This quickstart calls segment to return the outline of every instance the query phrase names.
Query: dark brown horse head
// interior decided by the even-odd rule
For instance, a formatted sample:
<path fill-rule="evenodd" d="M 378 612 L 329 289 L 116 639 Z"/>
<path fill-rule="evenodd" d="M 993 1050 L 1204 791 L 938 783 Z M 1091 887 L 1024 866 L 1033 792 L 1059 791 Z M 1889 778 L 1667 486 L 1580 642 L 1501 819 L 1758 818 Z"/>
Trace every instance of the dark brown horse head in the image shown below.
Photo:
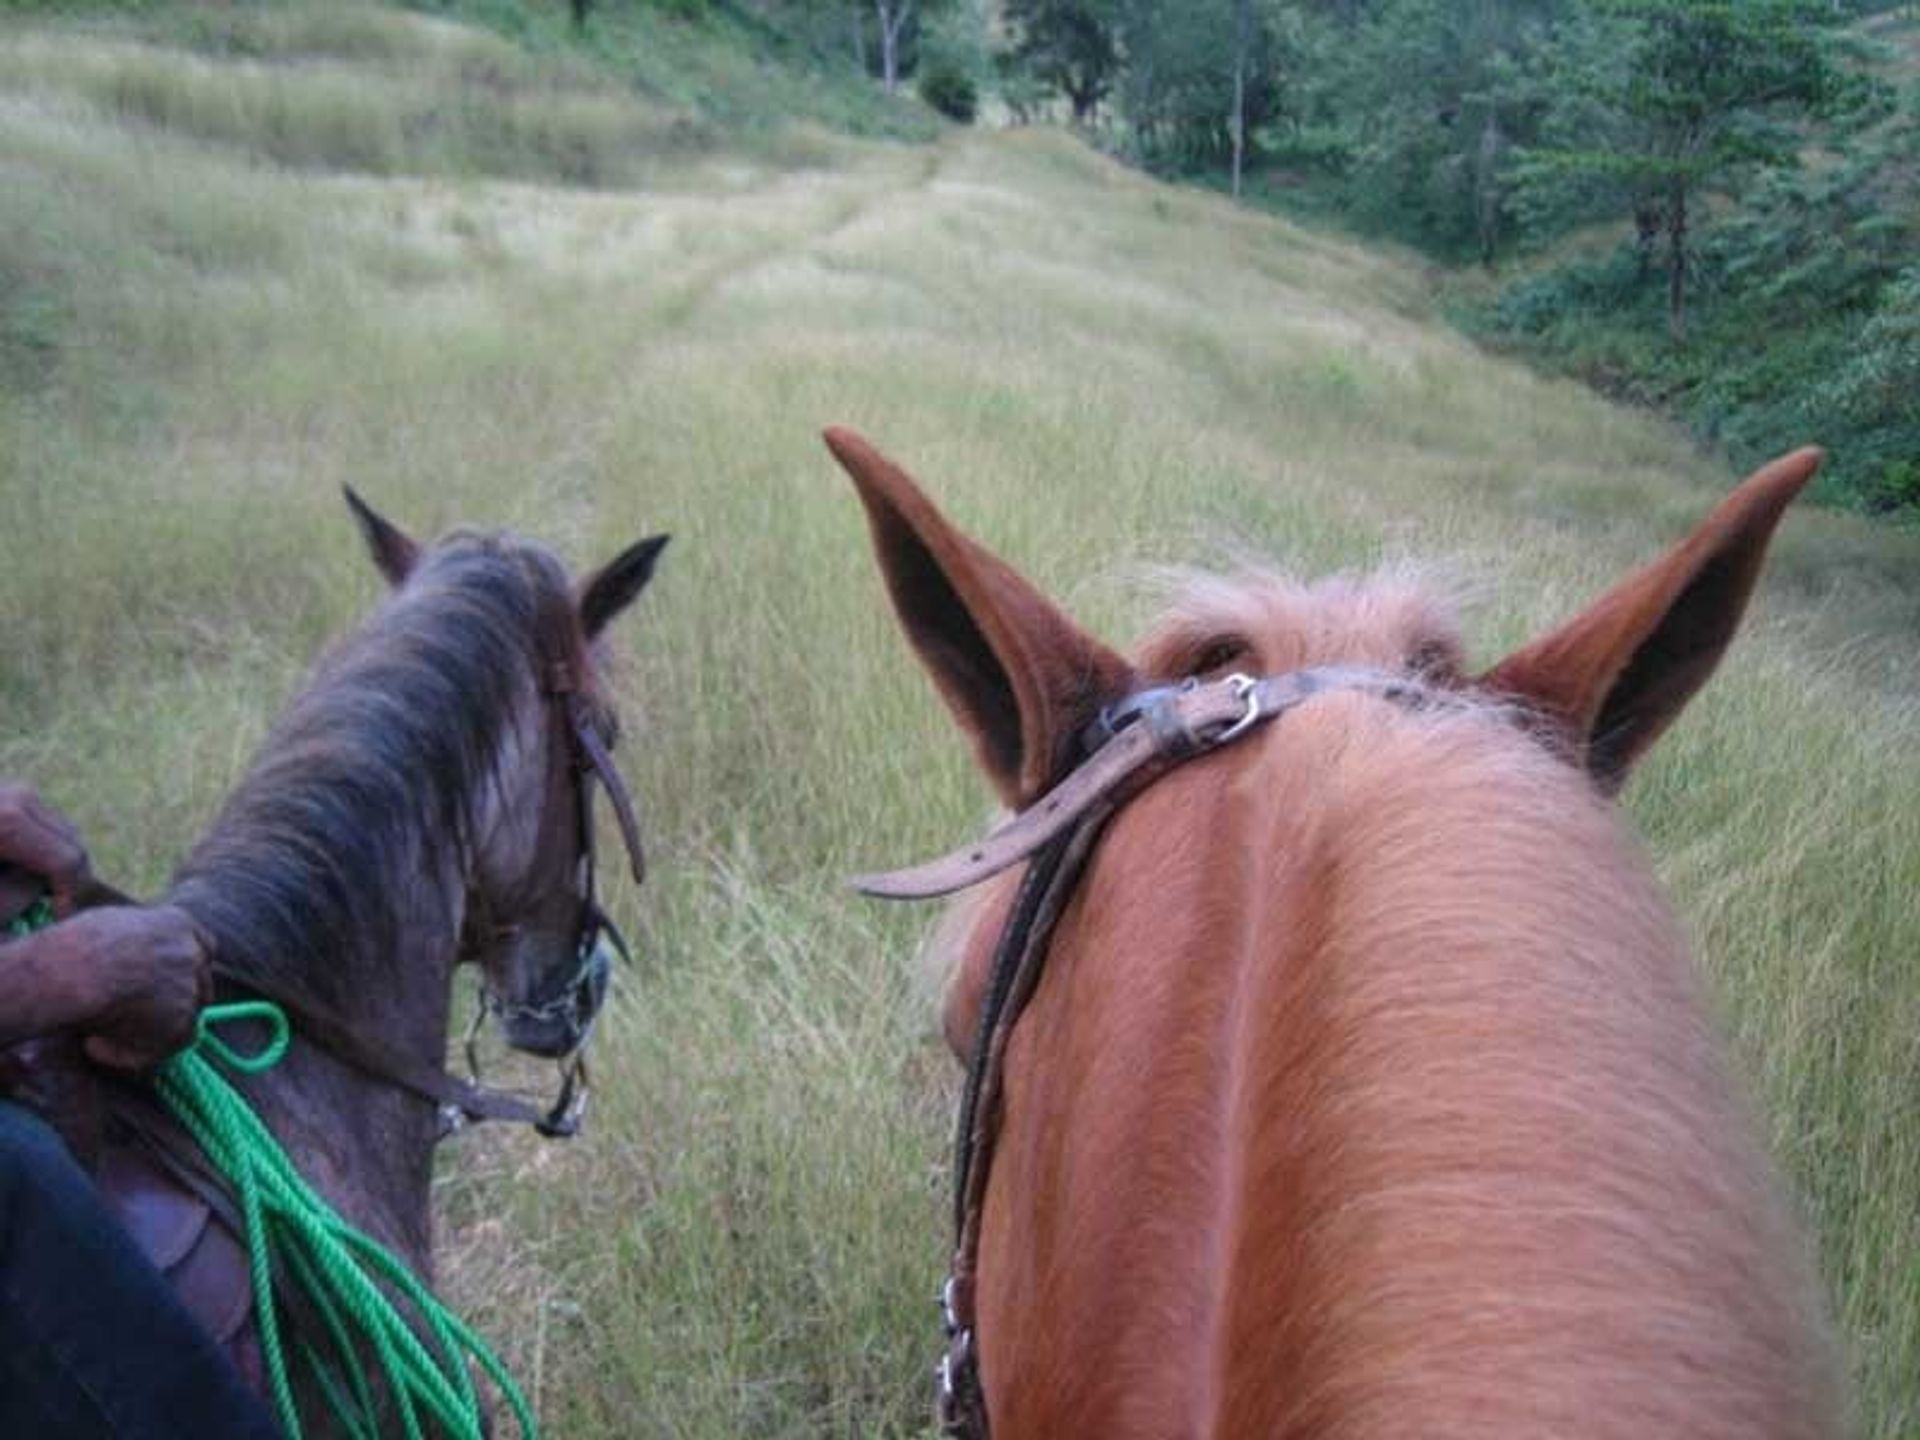
<path fill-rule="evenodd" d="M 635 600 L 648 582 L 667 537 L 643 538 L 575 587 L 550 551 L 514 536 L 457 534 L 424 548 L 348 489 L 347 497 L 377 566 L 395 590 L 394 605 L 423 603 L 456 610 L 478 567 L 507 576 L 529 638 L 513 674 L 501 677 L 507 705 L 491 769 L 464 819 L 462 959 L 480 967 L 489 1004 L 513 1047 L 538 1055 L 563 1056 L 579 1045 L 606 994 L 610 957 L 603 938 L 610 929 L 596 898 L 591 794 L 597 784 L 613 792 L 636 878 L 641 860 L 621 780 L 610 764 L 618 723 L 601 675 L 600 639 L 609 623 Z"/>
<path fill-rule="evenodd" d="M 1475 677 L 1446 609 L 1408 583 L 1237 578 L 1198 584 L 1130 657 L 1086 633 L 1033 585 L 947 521 L 905 472 L 851 432 L 831 431 L 827 443 L 855 481 L 899 621 L 1002 800 L 1032 822 L 1073 801 L 1098 756 L 1124 750 L 1113 720 L 1152 694 L 1228 695 L 1317 671 L 1349 675 L 1212 749 L 1160 718 L 1134 723 L 1166 761 L 1083 833 L 1085 864 L 1060 902 L 1044 899 L 1053 851 L 988 883 L 952 915 L 947 1034 L 968 1051 L 985 1004 L 994 1041 L 970 1077 L 990 1094 L 955 1163 L 965 1179 L 951 1362 L 976 1374 L 997 1440 L 1043 1435 L 1646 1434 L 1817 1436 L 1838 1433 L 1835 1370 L 1805 1252 L 1721 1059 L 1676 923 L 1610 798 L 1723 657 L 1779 517 L 1819 465 L 1814 450 L 1777 460 L 1739 487 L 1681 542 L 1565 624 Z M 1038 944 L 998 945 L 1011 914 L 1048 916 Z M 992 852 L 1005 831 L 917 874 Z"/>
<path fill-rule="evenodd" d="M 608 787 L 638 870 L 638 835 L 611 759 L 615 719 L 600 652 L 607 626 L 645 587 L 665 540 L 640 540 L 576 587 L 551 551 L 513 535 L 463 531 L 420 545 L 350 492 L 347 496 L 376 564 L 393 588 L 365 622 L 331 648 L 279 716 L 167 893 L 205 937 L 222 997 L 270 999 L 285 1015 L 291 1044 L 270 1070 L 237 1077 L 250 1102 L 315 1189 L 423 1277 L 431 1277 L 433 1148 L 472 1119 L 527 1122 L 549 1136 L 574 1133 L 584 1094 L 580 1049 L 607 989 L 606 922 L 595 896 L 590 795 L 596 785 Z M 486 1002 L 513 1046 L 539 1055 L 566 1056 L 559 1095 L 550 1108 L 446 1074 L 454 970 L 465 960 L 477 965 Z M 209 1241 L 233 1257 L 223 1289 L 216 1257 L 181 1291 L 191 1310 L 218 1335 L 233 1335 L 248 1294 L 243 1246 Z M 296 1407 L 310 1416 L 332 1411 L 345 1429 L 381 1430 L 336 1409 L 339 1397 L 312 1368 L 295 1379 Z M 216 1237 L 197 1194 L 173 1185 L 182 1220 L 160 1230 Z M 318 1313 L 290 1306 L 287 1317 L 305 1349 L 338 1340 Z M 129 1191 L 152 1234 L 153 1160 L 140 1151 Z"/>

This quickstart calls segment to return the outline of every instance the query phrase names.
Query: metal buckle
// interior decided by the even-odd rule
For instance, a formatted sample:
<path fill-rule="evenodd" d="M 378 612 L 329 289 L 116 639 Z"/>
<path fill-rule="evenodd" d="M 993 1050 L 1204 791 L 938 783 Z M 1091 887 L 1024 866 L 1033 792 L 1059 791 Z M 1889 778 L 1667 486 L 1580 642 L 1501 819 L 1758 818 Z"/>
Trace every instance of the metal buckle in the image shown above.
<path fill-rule="evenodd" d="M 965 1435 L 970 1433 L 960 1391 L 959 1376 L 961 1369 L 971 1361 L 973 1338 L 971 1330 L 962 1330 L 955 1334 L 946 1352 L 935 1367 L 936 1387 L 935 1412 L 936 1422 L 943 1433 L 950 1435 Z"/>
<path fill-rule="evenodd" d="M 1235 673 L 1223 678 L 1225 683 L 1230 686 L 1236 698 L 1246 705 L 1246 711 L 1207 744 L 1212 747 L 1228 744 L 1247 731 L 1262 718 L 1259 689 L 1261 682 L 1242 673 Z"/>
<path fill-rule="evenodd" d="M 936 1383 L 936 1421 L 944 1431 L 955 1423 L 957 1412 L 957 1394 L 954 1386 L 951 1355 L 943 1355 L 934 1368 Z"/>

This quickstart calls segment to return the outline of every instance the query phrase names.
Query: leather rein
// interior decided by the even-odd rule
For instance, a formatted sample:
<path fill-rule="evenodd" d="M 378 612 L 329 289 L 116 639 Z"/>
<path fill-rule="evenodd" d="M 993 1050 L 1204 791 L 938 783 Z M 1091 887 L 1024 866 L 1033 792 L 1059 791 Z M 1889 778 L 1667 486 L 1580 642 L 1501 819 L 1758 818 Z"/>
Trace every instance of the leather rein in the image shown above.
<path fill-rule="evenodd" d="M 936 1370 L 936 1415 L 943 1434 L 970 1440 L 987 1440 L 990 1431 L 976 1345 L 978 1263 L 983 1206 L 1001 1117 L 1005 1053 L 1013 1029 L 1040 980 L 1053 930 L 1068 905 L 1104 825 L 1124 802 L 1185 761 L 1221 748 L 1323 693 L 1341 691 L 1372 693 L 1403 704 L 1425 702 L 1433 693 L 1409 675 L 1354 667 L 1324 666 L 1259 679 L 1241 674 L 1148 689 L 1105 708 L 1081 739 L 1085 759 L 1041 799 L 975 844 L 924 865 L 855 879 L 862 892 L 889 899 L 929 898 L 968 888 L 1025 860 L 1029 862 L 994 954 L 961 1099 L 954 1149 L 954 1250 L 949 1275 L 938 1297 L 948 1344 Z"/>

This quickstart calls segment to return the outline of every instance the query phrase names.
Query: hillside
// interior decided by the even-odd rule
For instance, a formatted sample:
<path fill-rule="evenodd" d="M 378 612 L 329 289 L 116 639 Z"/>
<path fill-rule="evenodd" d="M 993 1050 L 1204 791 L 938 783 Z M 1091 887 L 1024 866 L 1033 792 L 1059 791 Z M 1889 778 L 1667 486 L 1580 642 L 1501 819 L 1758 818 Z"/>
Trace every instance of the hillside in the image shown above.
<path fill-rule="evenodd" d="M 730 101 L 651 89 L 616 56 L 372 5 L 285 5 L 258 13 L 215 7 L 0 21 L 0 509 L 11 531 L 0 596 L 0 775 L 28 777 L 81 822 L 102 874 L 152 889 L 186 850 L 320 646 L 364 615 L 379 591 L 338 498 L 343 481 L 422 533 L 470 522 L 538 534 L 583 566 L 656 529 L 676 536 L 656 585 L 614 635 L 628 726 L 622 752 L 656 863 L 643 891 L 610 876 L 610 905 L 640 941 L 603 1032 L 589 1133 L 570 1146 L 470 1133 L 444 1153 L 442 1252 L 451 1293 L 506 1347 L 555 1436 L 920 1434 L 934 1337 L 952 1075 L 913 956 L 929 917 L 852 898 L 844 875 L 935 853 L 976 829 L 987 798 L 886 612 L 856 503 L 816 439 L 823 423 L 853 423 L 909 462 L 956 516 L 1119 641 L 1153 612 L 1142 568 L 1256 555 L 1305 574 L 1415 558 L 1468 603 L 1477 660 L 1564 614 L 1698 517 L 1729 479 L 1667 426 L 1480 352 L 1440 321 L 1419 267 L 1144 179 L 1051 132 L 949 132 L 912 144 L 727 117 Z M 1893 1440 L 1920 1430 L 1920 1134 L 1911 1122 L 1920 1022 L 1920 538 L 1811 508 L 1788 520 L 1751 626 L 1724 672 L 1635 783 L 1626 801 L 1690 927 L 1777 1153 L 1813 1222 L 1862 1393 L 1863 1434 Z M 729 96 L 762 65 L 733 33 L 662 29 L 642 10 L 625 22 Z"/>

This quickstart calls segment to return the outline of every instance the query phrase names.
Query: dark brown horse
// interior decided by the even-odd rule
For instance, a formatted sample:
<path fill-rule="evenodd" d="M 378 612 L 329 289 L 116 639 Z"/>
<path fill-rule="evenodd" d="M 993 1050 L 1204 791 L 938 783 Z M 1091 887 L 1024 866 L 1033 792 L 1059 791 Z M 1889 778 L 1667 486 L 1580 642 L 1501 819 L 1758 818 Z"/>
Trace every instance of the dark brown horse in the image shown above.
<path fill-rule="evenodd" d="M 1262 577 L 1199 583 L 1131 659 L 1096 641 L 1002 562 L 950 525 L 904 473 L 853 434 L 830 431 L 829 444 L 855 480 L 902 624 L 1016 822 L 949 861 L 875 883 L 894 894 L 949 888 L 1038 843 L 1042 847 L 955 914 L 947 1033 L 963 1053 L 987 1030 L 979 1118 L 966 1137 L 951 1360 L 959 1432 L 1014 1437 L 1818 1437 L 1840 1433 L 1840 1387 L 1817 1284 L 1708 1019 L 1677 925 L 1611 800 L 1630 769 L 1716 666 L 1736 627 L 1778 517 L 1819 464 L 1811 450 L 1772 464 L 1732 494 L 1690 537 L 1558 630 L 1475 676 L 1445 610 L 1416 589 L 1388 582 L 1297 585 Z M 1091 847 L 1070 890 L 1036 897 L 1036 873 L 1072 874 L 1059 825 Z"/>
<path fill-rule="evenodd" d="M 393 593 L 368 622 L 331 652 L 281 718 L 165 897 L 191 915 L 209 945 L 221 999 L 265 996 L 283 1004 L 292 1020 L 293 1047 L 281 1065 L 237 1082 L 308 1179 L 344 1216 L 431 1280 L 430 1185 L 435 1142 L 454 1121 L 497 1113 L 537 1119 L 541 1111 L 444 1075 L 455 967 L 472 962 L 510 1044 L 538 1055 L 563 1056 L 578 1047 L 606 990 L 605 958 L 593 954 L 604 921 L 592 892 L 590 782 L 608 782 L 632 844 L 631 819 L 608 758 L 615 726 L 597 650 L 604 629 L 645 587 L 665 537 L 640 541 L 576 589 L 549 550 L 507 534 L 458 533 L 422 548 L 349 493 L 356 516 Z M 260 1383 L 245 1264 L 216 1197 L 135 1107 L 124 1104 L 101 1168 L 102 1187 L 192 1308 Z M 309 1389 L 301 1410 L 323 1432 L 329 1419 Z"/>

